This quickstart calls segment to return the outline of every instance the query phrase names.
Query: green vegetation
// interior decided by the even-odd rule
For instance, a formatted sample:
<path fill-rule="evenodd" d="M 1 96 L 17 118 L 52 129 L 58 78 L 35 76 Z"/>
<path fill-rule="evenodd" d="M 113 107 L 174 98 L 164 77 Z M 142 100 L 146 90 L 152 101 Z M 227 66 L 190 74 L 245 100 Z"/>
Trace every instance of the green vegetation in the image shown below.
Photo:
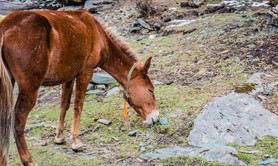
<path fill-rule="evenodd" d="M 228 166 L 228 164 L 218 163 L 220 162 L 214 162 L 206 161 L 204 158 L 200 157 L 181 156 L 175 156 L 173 157 L 168 157 L 162 160 L 163 163 L 170 164 L 183 164 L 190 165 L 207 166 Z"/>
<path fill-rule="evenodd" d="M 277 141 L 278 143 L 278 138 L 270 137 L 266 137 L 265 139 L 259 140 L 257 144 L 253 146 L 242 146 L 234 144 L 231 145 L 236 148 L 239 151 L 238 158 L 245 162 L 249 165 L 251 166 L 255 166 L 258 165 L 259 161 L 265 160 L 268 158 L 278 158 L 278 152 L 277 150 L 278 146 Z M 252 153 L 252 151 L 257 151 L 254 153 Z M 250 151 L 250 154 L 247 152 Z"/>

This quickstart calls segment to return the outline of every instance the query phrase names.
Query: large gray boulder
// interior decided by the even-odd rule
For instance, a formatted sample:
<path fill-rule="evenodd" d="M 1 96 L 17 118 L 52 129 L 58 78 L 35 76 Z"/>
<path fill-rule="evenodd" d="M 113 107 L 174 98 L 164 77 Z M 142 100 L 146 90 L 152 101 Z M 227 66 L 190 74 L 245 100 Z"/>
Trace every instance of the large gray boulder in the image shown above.
<path fill-rule="evenodd" d="M 211 147 L 222 146 L 226 145 L 230 143 L 236 143 L 240 145 L 254 145 L 258 139 L 268 136 L 278 136 L 278 116 L 263 108 L 261 104 L 251 96 L 247 94 L 242 94 L 232 93 L 226 96 L 214 98 L 205 108 L 201 114 L 194 120 L 194 126 L 188 138 L 189 144 L 201 147 Z"/>

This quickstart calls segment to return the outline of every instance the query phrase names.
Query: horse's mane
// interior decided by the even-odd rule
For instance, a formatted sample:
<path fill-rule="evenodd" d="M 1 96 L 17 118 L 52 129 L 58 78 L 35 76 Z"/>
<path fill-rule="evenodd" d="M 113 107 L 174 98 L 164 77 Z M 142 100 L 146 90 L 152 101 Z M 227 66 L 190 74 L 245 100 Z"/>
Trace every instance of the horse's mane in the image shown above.
<path fill-rule="evenodd" d="M 128 58 L 134 62 L 135 63 L 140 62 L 140 59 L 136 52 L 130 47 L 128 43 L 127 43 L 122 39 L 123 38 L 119 36 L 116 31 L 111 28 L 109 28 L 102 23 L 101 23 L 104 29 L 111 39 L 118 45 Z"/>

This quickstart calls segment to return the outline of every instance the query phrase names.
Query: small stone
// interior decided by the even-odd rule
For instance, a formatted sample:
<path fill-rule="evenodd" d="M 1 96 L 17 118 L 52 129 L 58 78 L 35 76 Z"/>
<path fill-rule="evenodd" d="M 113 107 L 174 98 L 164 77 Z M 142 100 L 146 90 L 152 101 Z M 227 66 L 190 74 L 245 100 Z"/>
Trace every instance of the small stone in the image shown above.
<path fill-rule="evenodd" d="M 155 80 L 154 81 L 154 85 L 162 85 L 163 83 L 159 81 Z"/>
<path fill-rule="evenodd" d="M 118 87 L 113 87 L 113 88 L 107 91 L 104 95 L 106 97 L 110 96 L 114 94 L 118 94 L 120 92 L 120 88 Z"/>
<path fill-rule="evenodd" d="M 100 119 L 96 121 L 98 122 L 106 125 L 110 125 L 111 123 L 112 122 L 106 119 Z"/>
<path fill-rule="evenodd" d="M 93 84 L 89 84 L 87 88 L 87 92 L 88 91 L 93 89 Z"/>
<path fill-rule="evenodd" d="M 90 90 L 86 92 L 87 95 L 92 94 L 100 95 L 104 93 L 106 91 L 96 89 L 94 90 Z"/>
<path fill-rule="evenodd" d="M 153 39 L 157 36 L 155 35 L 151 35 L 150 34 L 149 39 Z"/>
<path fill-rule="evenodd" d="M 164 19 L 163 22 L 170 22 L 172 19 L 169 17 L 168 17 Z"/>
<path fill-rule="evenodd" d="M 256 47 L 256 45 L 254 44 L 250 44 L 246 46 L 251 49 L 257 48 Z"/>
<path fill-rule="evenodd" d="M 43 142 L 38 142 L 33 145 L 35 146 L 46 146 L 47 144 L 47 142 L 45 141 L 41 141 Z"/>
<path fill-rule="evenodd" d="M 244 56 L 247 58 L 253 58 L 253 55 L 247 54 L 249 55 Z"/>
<path fill-rule="evenodd" d="M 139 130 L 133 130 L 129 132 L 128 135 L 129 136 L 136 136 L 138 134 Z"/>
<path fill-rule="evenodd" d="M 155 29 L 156 30 L 160 30 L 161 28 L 161 24 L 157 22 L 158 23 L 154 23 L 153 25 Z"/>
<path fill-rule="evenodd" d="M 145 22 L 142 18 L 140 18 L 136 20 L 138 21 L 137 22 L 144 28 L 149 30 L 153 30 L 153 28 L 151 28 L 149 24 Z"/>
<path fill-rule="evenodd" d="M 146 36 L 139 36 L 136 40 L 136 41 L 140 41 L 148 37 Z"/>
<path fill-rule="evenodd" d="M 255 41 L 257 38 L 255 36 L 251 36 L 247 38 L 249 39 L 247 40 L 251 41 Z"/>
<path fill-rule="evenodd" d="M 96 154 L 93 152 L 87 152 L 86 155 L 91 156 Z"/>
<path fill-rule="evenodd" d="M 140 150 L 140 152 L 145 152 L 145 147 L 141 147 Z"/>
<path fill-rule="evenodd" d="M 155 67 L 156 65 L 156 63 L 155 62 L 151 62 L 151 67 Z"/>
<path fill-rule="evenodd" d="M 140 147 L 144 147 L 146 144 L 142 142 L 140 142 L 139 145 Z"/>
<path fill-rule="evenodd" d="M 159 121 L 160 124 L 163 125 L 167 124 L 168 122 L 167 118 L 160 118 Z"/>
<path fill-rule="evenodd" d="M 168 54 L 167 57 L 170 58 L 174 56 L 173 54 Z"/>
<path fill-rule="evenodd" d="M 74 154 L 74 152 L 73 151 L 70 151 L 66 152 L 66 154 Z"/>
<path fill-rule="evenodd" d="M 240 60 L 240 58 L 239 57 L 235 57 L 235 62 L 239 62 Z"/>
<path fill-rule="evenodd" d="M 142 29 L 140 27 L 133 27 L 129 29 L 129 32 L 133 33 L 137 33 Z"/>

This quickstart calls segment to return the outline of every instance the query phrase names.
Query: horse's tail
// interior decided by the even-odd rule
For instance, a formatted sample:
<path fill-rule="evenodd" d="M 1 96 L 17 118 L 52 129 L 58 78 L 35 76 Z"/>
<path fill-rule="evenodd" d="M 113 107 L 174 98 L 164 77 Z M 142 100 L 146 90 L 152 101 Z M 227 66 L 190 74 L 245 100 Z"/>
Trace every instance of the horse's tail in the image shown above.
<path fill-rule="evenodd" d="M 12 124 L 12 113 L 13 113 L 12 109 L 13 97 L 13 92 L 12 94 L 13 87 L 8 74 L 7 70 L 3 61 L 3 54 L 2 56 L 3 51 L 2 51 L 4 36 L 3 34 L 0 34 L 0 41 L 1 39 L 0 48 L 0 165 L 2 166 L 6 166 L 8 163 L 9 144 L 10 136 L 11 132 L 10 132 Z"/>

